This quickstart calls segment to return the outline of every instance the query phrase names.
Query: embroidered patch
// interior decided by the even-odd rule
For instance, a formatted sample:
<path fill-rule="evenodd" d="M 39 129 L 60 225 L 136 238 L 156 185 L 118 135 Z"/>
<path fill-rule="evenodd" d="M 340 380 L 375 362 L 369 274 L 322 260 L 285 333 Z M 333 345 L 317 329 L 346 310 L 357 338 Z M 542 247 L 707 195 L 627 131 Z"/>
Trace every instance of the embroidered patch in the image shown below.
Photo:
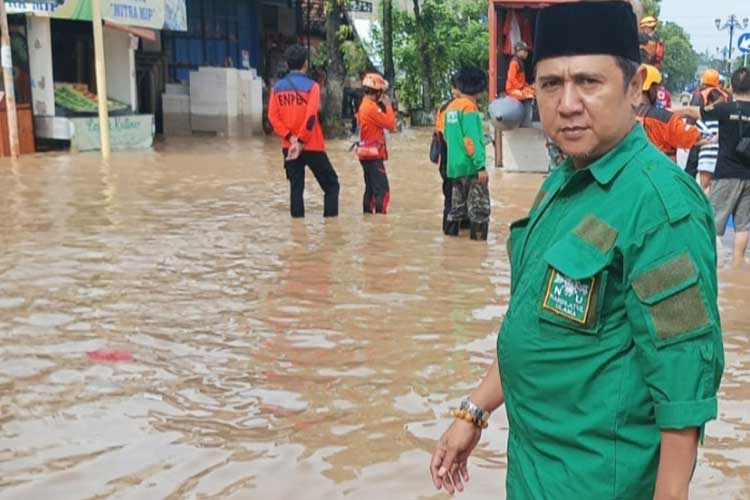
<path fill-rule="evenodd" d="M 567 277 L 556 270 L 552 269 L 548 280 L 547 287 L 543 302 L 543 308 L 573 321 L 584 325 L 588 323 L 590 310 L 593 300 L 596 278 L 594 277 L 583 280 L 574 280 Z"/>
<path fill-rule="evenodd" d="M 574 233 L 579 237 L 599 250 L 603 253 L 609 252 L 613 246 L 619 233 L 613 228 L 603 221 L 593 216 L 588 216 L 575 228 Z"/>
<path fill-rule="evenodd" d="M 669 290 L 677 286 L 696 275 L 697 271 L 692 259 L 688 253 L 683 253 L 656 268 L 644 273 L 633 281 L 633 288 L 640 300 L 646 300 L 656 295 Z"/>
<path fill-rule="evenodd" d="M 657 335 L 660 340 L 665 340 L 710 326 L 709 316 L 698 285 L 692 285 L 686 289 L 656 304 L 649 307 Z"/>

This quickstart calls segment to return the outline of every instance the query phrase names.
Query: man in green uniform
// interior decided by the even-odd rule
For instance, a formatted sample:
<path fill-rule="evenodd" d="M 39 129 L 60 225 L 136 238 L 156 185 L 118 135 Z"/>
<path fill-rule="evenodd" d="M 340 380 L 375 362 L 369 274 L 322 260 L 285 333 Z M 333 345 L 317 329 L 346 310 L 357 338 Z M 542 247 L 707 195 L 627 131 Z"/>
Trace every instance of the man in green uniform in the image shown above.
<path fill-rule="evenodd" d="M 545 181 L 527 217 L 512 224 L 508 245 L 512 276 L 510 305 L 498 338 L 496 361 L 478 387 L 454 414 L 459 417 L 438 442 L 429 468 L 436 488 L 462 492 L 468 479 L 467 460 L 479 440 L 489 413 L 505 403 L 509 421 L 507 498 L 514 500 L 659 500 L 688 498 L 689 485 L 705 423 L 717 417 L 717 393 L 723 369 L 723 353 L 717 297 L 716 255 L 712 209 L 697 184 L 650 144 L 635 115 L 644 75 L 639 59 L 636 18 L 626 1 L 561 3 L 540 12 L 534 56 L 539 108 L 544 131 L 568 157 Z"/>

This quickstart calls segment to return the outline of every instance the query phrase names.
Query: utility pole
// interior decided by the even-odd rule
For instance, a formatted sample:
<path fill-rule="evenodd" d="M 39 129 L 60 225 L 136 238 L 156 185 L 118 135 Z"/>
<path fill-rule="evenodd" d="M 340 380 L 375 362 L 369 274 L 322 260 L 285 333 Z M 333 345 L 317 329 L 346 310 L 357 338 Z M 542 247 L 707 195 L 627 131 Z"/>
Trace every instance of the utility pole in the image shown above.
<path fill-rule="evenodd" d="M 101 8 L 101 0 L 92 0 L 92 18 L 94 39 L 97 92 L 98 107 L 99 113 L 100 137 L 102 158 L 106 161 L 109 160 L 111 152 L 110 145 L 109 116 L 105 64 L 103 40 L 103 26 Z"/>
<path fill-rule="evenodd" d="M 729 31 L 730 38 L 729 43 L 727 65 L 727 76 L 731 76 L 732 57 L 734 46 L 734 33 L 735 29 L 747 29 L 750 22 L 749 18 L 744 18 L 741 23 L 736 15 L 732 14 L 727 18 L 726 22 L 722 25 L 722 19 L 718 18 L 715 21 L 716 26 L 718 31 Z"/>
<path fill-rule="evenodd" d="M 307 0 L 306 19 L 306 41 L 307 49 L 308 69 L 312 70 L 311 51 L 311 12 L 312 8 L 311 5 L 311 0 Z"/>
<path fill-rule="evenodd" d="M 2 29 L 1 44 L 2 66 L 6 105 L 9 138 L 11 157 L 18 158 L 20 151 L 18 132 L 18 126 L 12 60 L 12 51 L 10 43 L 10 37 L 7 18 L 7 14 L 4 0 L 0 0 L 0 24 Z"/>

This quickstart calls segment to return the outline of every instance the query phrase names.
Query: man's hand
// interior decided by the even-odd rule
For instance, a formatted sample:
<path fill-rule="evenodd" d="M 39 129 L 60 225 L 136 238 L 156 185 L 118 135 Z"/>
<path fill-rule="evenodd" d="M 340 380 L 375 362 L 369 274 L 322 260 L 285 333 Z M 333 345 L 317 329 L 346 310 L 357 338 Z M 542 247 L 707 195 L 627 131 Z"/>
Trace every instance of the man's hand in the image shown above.
<path fill-rule="evenodd" d="M 386 107 L 391 106 L 392 106 L 392 102 L 389 96 L 385 93 L 383 93 L 380 99 L 380 103 L 381 101 Z"/>
<path fill-rule="evenodd" d="M 291 145 L 287 153 L 286 160 L 291 161 L 298 159 L 303 149 L 303 145 L 296 136 L 292 136 L 290 140 Z"/>
<path fill-rule="evenodd" d="M 431 460 L 430 471 L 434 485 L 438 490 L 444 487 L 449 494 L 453 494 L 457 491 L 462 492 L 464 488 L 463 482 L 469 482 L 468 463 L 468 458 L 480 440 L 481 430 L 472 423 L 457 418 L 439 440 Z"/>
<path fill-rule="evenodd" d="M 486 186 L 487 186 L 489 181 L 489 177 L 487 171 L 483 170 L 478 173 L 478 181 L 481 185 Z"/>
<path fill-rule="evenodd" d="M 689 484 L 695 464 L 698 444 L 698 433 L 695 427 L 683 430 L 662 430 L 661 435 L 660 457 L 654 500 L 688 500 L 689 492 Z"/>

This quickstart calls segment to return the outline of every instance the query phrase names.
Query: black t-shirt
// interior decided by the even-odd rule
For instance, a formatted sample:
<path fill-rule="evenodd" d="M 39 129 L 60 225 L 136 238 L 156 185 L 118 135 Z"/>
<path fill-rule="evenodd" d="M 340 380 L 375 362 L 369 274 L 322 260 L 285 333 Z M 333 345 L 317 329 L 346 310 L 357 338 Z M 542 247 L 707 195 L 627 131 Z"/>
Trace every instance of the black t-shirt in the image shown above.
<path fill-rule="evenodd" d="M 720 103 L 700 109 L 703 120 L 712 120 L 719 121 L 719 154 L 714 179 L 750 179 L 750 163 L 737 155 L 736 149 L 740 141 L 740 110 L 742 115 L 742 127 L 743 137 L 750 137 L 750 102 L 740 102 Z"/>

